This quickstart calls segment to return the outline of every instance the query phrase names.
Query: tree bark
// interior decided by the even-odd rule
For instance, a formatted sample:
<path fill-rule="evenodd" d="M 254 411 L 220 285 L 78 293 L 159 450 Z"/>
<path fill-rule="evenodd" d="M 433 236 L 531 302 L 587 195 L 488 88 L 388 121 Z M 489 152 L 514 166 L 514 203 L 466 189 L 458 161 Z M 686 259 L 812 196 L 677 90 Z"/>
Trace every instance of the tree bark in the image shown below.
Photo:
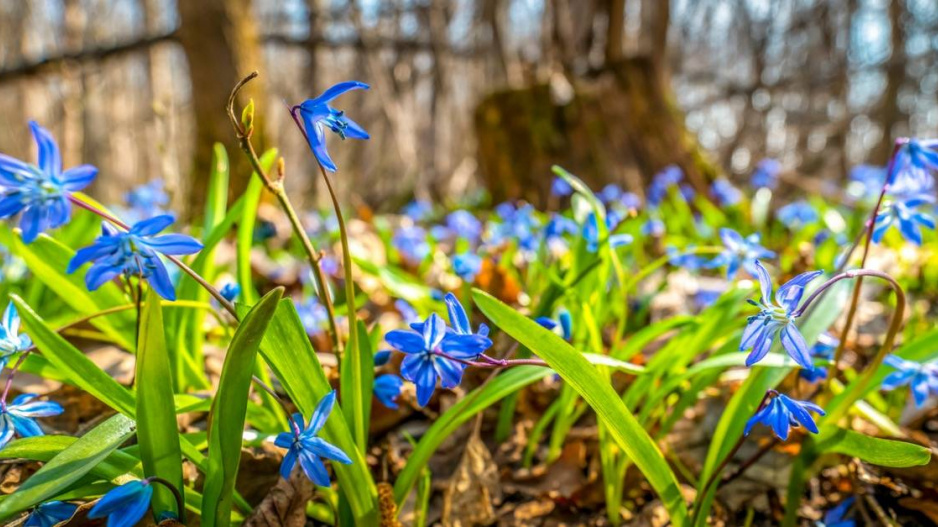
<path fill-rule="evenodd" d="M 193 216 L 200 214 L 205 204 L 214 142 L 222 142 L 233 155 L 230 190 L 232 197 L 243 191 L 251 174 L 243 157 L 234 153 L 237 149 L 233 131 L 225 111 L 225 106 L 231 89 L 244 73 L 262 67 L 259 45 L 250 10 L 250 0 L 200 0 L 178 2 L 182 24 L 179 31 L 179 37 L 187 57 L 192 88 L 192 104 L 196 130 L 196 145 L 193 165 L 190 173 L 187 212 Z M 255 81 L 250 88 L 259 104 L 264 102 L 263 94 L 257 92 L 264 84 Z M 261 123 L 255 119 L 255 135 L 260 135 Z"/>
<path fill-rule="evenodd" d="M 906 57 L 905 52 L 905 29 L 902 23 L 904 9 L 903 0 L 891 0 L 888 11 L 891 27 L 891 55 L 886 69 L 887 83 L 877 113 L 877 119 L 883 131 L 883 137 L 873 152 L 871 160 L 875 163 L 885 165 L 890 157 L 893 148 L 892 141 L 896 132 L 895 128 L 904 118 L 898 103 L 898 95 L 905 78 Z"/>

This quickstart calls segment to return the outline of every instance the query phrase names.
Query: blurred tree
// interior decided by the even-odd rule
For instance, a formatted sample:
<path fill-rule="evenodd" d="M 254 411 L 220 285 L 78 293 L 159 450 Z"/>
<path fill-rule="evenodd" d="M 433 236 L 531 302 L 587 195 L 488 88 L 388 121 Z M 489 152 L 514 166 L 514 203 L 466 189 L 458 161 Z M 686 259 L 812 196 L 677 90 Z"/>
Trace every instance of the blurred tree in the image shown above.
<path fill-rule="evenodd" d="M 699 192 L 707 192 L 708 184 L 718 173 L 684 125 L 684 114 L 676 104 L 671 86 L 667 48 L 670 13 L 669 2 L 643 1 L 641 22 L 647 52 L 627 58 L 623 51 L 626 18 L 625 0 L 609 0 L 588 2 L 559 1 L 552 4 L 553 34 L 550 45 L 556 48 L 547 54 L 560 58 L 560 68 L 545 82 L 501 91 L 484 98 L 476 110 L 475 124 L 479 141 L 479 164 L 494 199 L 521 198 L 544 204 L 550 191 L 550 165 L 558 163 L 578 174 L 597 188 L 609 182 L 624 183 L 640 194 L 643 180 L 670 164 L 678 164 Z M 594 65 L 584 62 L 596 42 L 604 42 L 602 63 Z M 487 17 L 497 10 L 498 0 L 486 0 Z"/>
<path fill-rule="evenodd" d="M 231 89 L 247 73 L 260 67 L 262 59 L 250 0 L 200 0 L 179 2 L 181 21 L 179 38 L 187 58 L 192 88 L 192 104 L 196 128 L 196 140 L 194 158 L 187 198 L 188 211 L 201 211 L 204 206 L 212 160 L 212 149 L 215 142 L 223 142 L 230 152 L 236 152 L 237 144 L 225 108 Z M 251 174 L 243 155 L 232 154 L 231 195 L 241 194 Z M 262 82 L 254 81 L 250 88 L 255 98 L 263 101 Z M 258 132 L 264 128 L 258 118 L 254 127 Z M 258 138 L 254 144 L 263 144 Z"/>

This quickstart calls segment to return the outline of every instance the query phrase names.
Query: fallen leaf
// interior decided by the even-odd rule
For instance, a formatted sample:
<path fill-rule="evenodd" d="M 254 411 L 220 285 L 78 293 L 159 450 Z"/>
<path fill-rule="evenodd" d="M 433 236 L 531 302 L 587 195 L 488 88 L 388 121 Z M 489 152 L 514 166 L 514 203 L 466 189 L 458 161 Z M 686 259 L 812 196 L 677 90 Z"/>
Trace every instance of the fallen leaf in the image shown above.
<path fill-rule="evenodd" d="M 306 504 L 312 498 L 314 490 L 313 484 L 305 476 L 301 470 L 294 470 L 289 480 L 281 478 L 243 524 L 244 527 L 303 527 L 306 523 Z"/>
<path fill-rule="evenodd" d="M 461 527 L 493 524 L 497 519 L 495 507 L 501 500 L 502 494 L 499 473 L 490 453 L 476 431 L 470 436 L 461 460 L 444 493 L 443 502 L 442 522 L 444 526 Z"/>

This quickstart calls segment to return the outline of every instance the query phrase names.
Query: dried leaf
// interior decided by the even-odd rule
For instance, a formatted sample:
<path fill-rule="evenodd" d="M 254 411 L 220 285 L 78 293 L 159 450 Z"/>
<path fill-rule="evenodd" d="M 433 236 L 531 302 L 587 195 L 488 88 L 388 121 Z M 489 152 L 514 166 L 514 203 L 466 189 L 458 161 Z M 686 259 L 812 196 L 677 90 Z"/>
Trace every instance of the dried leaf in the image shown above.
<path fill-rule="evenodd" d="M 476 432 L 471 435 L 467 444 L 460 463 L 451 479 L 443 497 L 442 522 L 444 526 L 461 527 L 493 524 L 497 519 L 495 507 L 501 500 L 502 494 L 498 470 L 489 451 Z"/>
<path fill-rule="evenodd" d="M 306 504 L 312 498 L 314 489 L 312 484 L 305 476 L 301 470 L 295 470 L 289 480 L 280 479 L 250 516 L 243 523 L 243 527 L 303 527 L 306 523 Z"/>

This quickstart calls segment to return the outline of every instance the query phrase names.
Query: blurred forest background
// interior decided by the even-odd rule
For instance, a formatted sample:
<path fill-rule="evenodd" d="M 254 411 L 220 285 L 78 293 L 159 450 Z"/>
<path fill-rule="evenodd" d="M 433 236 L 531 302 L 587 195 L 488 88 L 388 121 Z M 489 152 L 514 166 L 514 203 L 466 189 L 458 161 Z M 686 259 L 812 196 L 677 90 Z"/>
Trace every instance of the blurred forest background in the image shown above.
<path fill-rule="evenodd" d="M 231 87 L 247 72 L 257 69 L 262 76 L 247 89 L 258 105 L 260 144 L 279 147 L 287 162 L 289 190 L 309 206 L 321 199 L 312 158 L 284 107 L 315 96 L 332 83 L 353 78 L 372 84 L 372 92 L 347 94 L 337 105 L 372 133 L 371 143 L 349 142 L 336 149 L 337 136 L 330 136 L 342 191 L 382 210 L 395 209 L 415 196 L 451 201 L 484 185 L 496 199 L 519 196 L 542 204 L 549 191 L 549 164 L 559 162 L 595 185 L 613 181 L 639 193 L 653 173 L 677 162 L 700 190 L 717 174 L 744 181 L 764 156 L 781 160 L 787 182 L 812 190 L 836 189 L 856 163 L 884 164 L 891 148 L 888 136 L 938 136 L 938 3 L 933 0 L 343 0 L 0 0 L 0 151 L 28 159 L 32 145 L 25 122 L 35 118 L 57 135 L 67 166 L 87 161 L 102 168 L 92 193 L 109 203 L 118 202 L 129 185 L 162 178 L 178 210 L 200 210 L 213 141 L 227 143 L 233 162 L 241 163 L 223 107 Z M 238 164 L 237 185 L 244 185 L 249 174 Z"/>

